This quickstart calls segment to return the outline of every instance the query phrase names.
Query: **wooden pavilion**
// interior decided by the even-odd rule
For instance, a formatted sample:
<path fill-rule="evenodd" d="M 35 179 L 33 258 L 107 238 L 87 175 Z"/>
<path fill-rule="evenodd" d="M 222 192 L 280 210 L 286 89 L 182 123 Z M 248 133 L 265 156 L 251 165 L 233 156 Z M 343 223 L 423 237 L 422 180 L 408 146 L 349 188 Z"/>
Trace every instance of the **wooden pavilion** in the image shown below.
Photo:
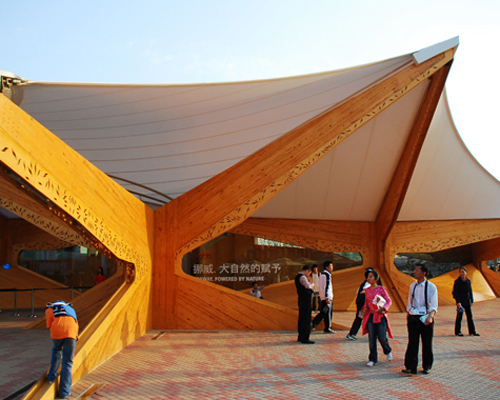
<path fill-rule="evenodd" d="M 453 124 L 444 89 L 459 41 L 455 38 L 413 53 L 350 69 L 281 79 L 213 84 L 159 85 L 120 85 L 31 82 L 3 72 L 0 102 L 0 206 L 21 219 L 1 218 L 0 257 L 13 265 L 16 283 L 2 281 L 8 286 L 38 279 L 15 264 L 22 249 L 46 249 L 75 244 L 98 250 L 120 263 L 120 270 L 112 278 L 79 296 L 74 302 L 83 328 L 74 362 L 75 381 L 150 329 L 295 330 L 297 314 L 295 303 L 262 301 L 242 293 L 183 273 L 181 258 L 192 250 L 228 232 L 265 238 L 328 252 L 361 252 L 364 266 L 335 275 L 338 307 L 351 310 L 353 289 L 359 282 L 360 269 L 368 265 L 379 270 L 398 310 L 403 310 L 411 278 L 394 267 L 394 256 L 407 252 L 432 252 L 464 246 L 473 259 L 472 275 L 486 296 L 495 297 L 500 291 L 500 278 L 485 263 L 500 256 L 500 183 L 478 164 L 463 144 Z M 49 398 L 55 393 L 42 378 L 29 398 Z M 452 275 L 440 279 L 444 288 L 451 282 Z M 443 292 L 440 301 L 451 302 L 449 294 Z M 150 188 L 159 196 L 153 203 Z"/>

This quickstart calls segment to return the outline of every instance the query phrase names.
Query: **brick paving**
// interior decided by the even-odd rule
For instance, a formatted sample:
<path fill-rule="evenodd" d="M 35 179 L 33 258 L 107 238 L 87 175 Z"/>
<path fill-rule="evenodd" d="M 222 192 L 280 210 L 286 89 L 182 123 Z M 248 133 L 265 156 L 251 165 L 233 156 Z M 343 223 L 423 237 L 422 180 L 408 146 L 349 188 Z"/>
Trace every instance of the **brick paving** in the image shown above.
<path fill-rule="evenodd" d="M 43 330 L 30 330 L 24 331 L 23 327 L 31 322 L 35 319 L 30 317 L 32 310 L 19 310 L 20 317 L 12 316 L 14 310 L 3 310 L 0 314 L 0 400 L 15 392 L 28 384 L 40 378 L 49 365 L 52 345 L 52 342 L 47 331 Z M 37 315 L 44 316 L 44 310 L 37 310 Z"/>
<path fill-rule="evenodd" d="M 324 335 L 321 329 L 310 336 L 317 344 L 305 345 L 296 343 L 296 332 L 228 331 L 151 331 L 104 363 L 72 387 L 72 399 L 77 399 L 93 385 L 103 385 L 91 399 L 284 399 L 408 399 L 500 399 L 500 354 L 498 334 L 500 327 L 500 320 L 496 317 L 500 308 L 500 298 L 474 304 L 473 311 L 477 328 L 482 337 L 469 337 L 463 320 L 464 337 L 454 337 L 455 307 L 441 306 L 436 321 L 434 346 L 435 362 L 431 375 L 402 376 L 401 372 L 406 342 L 405 313 L 390 313 L 389 317 L 396 338 L 390 341 L 395 359 L 388 363 L 379 346 L 379 361 L 373 369 L 366 367 L 368 352 L 367 336 L 355 341 L 346 341 L 346 330 L 333 335 Z M 21 331 L 22 322 L 9 323 L 5 312 L 0 314 L 0 352 L 1 358 L 0 399 L 40 376 L 48 366 L 50 354 L 50 342 L 47 331 Z M 333 321 L 350 326 L 354 312 L 335 312 Z"/>

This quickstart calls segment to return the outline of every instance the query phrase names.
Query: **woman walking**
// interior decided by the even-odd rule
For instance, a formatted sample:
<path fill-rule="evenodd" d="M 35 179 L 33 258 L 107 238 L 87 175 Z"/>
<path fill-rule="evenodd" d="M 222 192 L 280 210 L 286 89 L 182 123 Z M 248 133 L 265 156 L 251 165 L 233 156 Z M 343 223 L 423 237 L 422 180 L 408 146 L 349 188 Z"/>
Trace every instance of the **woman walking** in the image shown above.
<path fill-rule="evenodd" d="M 368 367 L 372 367 L 378 362 L 377 345 L 377 338 L 381 345 L 388 361 L 392 361 L 392 350 L 389 344 L 387 337 L 393 338 L 392 332 L 389 323 L 386 313 L 392 303 L 385 288 L 379 284 L 379 276 L 377 272 L 373 270 L 368 273 L 367 282 L 371 285 L 365 291 L 365 304 L 359 315 L 363 318 L 363 336 L 368 332 L 369 338 L 369 348 L 370 352 L 369 357 Z"/>
<path fill-rule="evenodd" d="M 372 270 L 371 268 L 367 268 L 364 274 L 364 279 L 358 289 L 356 298 L 355 303 L 356 301 L 356 310 L 355 319 L 353 322 L 350 330 L 346 337 L 347 340 L 357 340 L 356 336 L 362 324 L 362 317 L 360 317 L 360 310 L 364 307 L 366 298 L 365 297 L 365 289 L 370 286 L 366 280 L 368 275 Z"/>

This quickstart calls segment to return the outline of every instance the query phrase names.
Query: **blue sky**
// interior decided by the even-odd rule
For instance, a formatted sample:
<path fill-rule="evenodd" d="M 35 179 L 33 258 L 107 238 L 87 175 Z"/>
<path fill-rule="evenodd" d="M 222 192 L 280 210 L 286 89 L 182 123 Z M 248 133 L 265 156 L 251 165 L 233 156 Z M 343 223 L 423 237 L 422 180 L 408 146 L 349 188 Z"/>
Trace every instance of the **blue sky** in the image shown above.
<path fill-rule="evenodd" d="M 496 47 L 500 38 L 500 0 L 422 0 L 418 2 L 402 0 L 274 0 L 245 2 L 238 0 L 152 0 L 134 1 L 124 0 L 72 2 L 45 0 L 18 0 L 9 4 L 0 25 L 3 49 L 0 59 L 0 69 L 30 80 L 66 82 L 150 83 L 213 82 L 274 78 L 339 69 L 373 62 L 409 53 L 456 36 L 460 36 L 460 44 L 447 83 L 448 94 L 455 123 L 469 150 L 496 178 L 500 180 L 500 133 L 495 117 L 499 103 L 500 83 L 497 77 L 500 60 Z"/>

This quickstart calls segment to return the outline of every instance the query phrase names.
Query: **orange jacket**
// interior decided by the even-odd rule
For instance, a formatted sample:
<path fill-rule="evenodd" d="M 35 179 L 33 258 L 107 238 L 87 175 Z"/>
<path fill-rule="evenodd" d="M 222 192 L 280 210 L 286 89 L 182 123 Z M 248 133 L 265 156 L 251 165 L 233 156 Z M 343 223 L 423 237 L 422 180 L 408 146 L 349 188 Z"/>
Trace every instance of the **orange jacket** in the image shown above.
<path fill-rule="evenodd" d="M 78 339 L 78 334 L 79 326 L 77 321 L 73 317 L 69 316 L 54 317 L 52 308 L 47 308 L 45 312 L 47 326 L 50 330 L 50 337 L 53 339 L 63 339 L 67 338 Z"/>

